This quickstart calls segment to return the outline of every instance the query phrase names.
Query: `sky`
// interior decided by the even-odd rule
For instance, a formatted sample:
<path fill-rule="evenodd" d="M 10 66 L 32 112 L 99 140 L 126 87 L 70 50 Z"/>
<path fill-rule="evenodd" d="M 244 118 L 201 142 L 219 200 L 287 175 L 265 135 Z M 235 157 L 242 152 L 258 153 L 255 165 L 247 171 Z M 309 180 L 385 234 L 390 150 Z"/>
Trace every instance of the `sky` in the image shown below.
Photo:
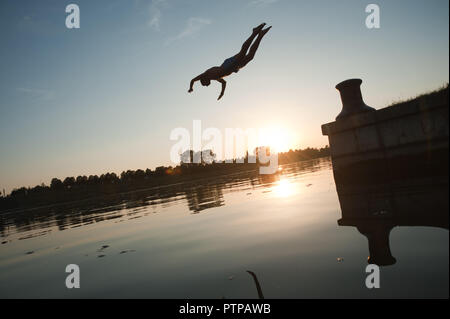
<path fill-rule="evenodd" d="M 333 121 L 342 108 L 336 84 L 350 78 L 361 78 L 363 82 L 361 89 L 366 104 L 378 109 L 439 87 L 449 82 L 449 4 L 448 0 L 344 1 L 256 0 L 174 0 L 44 1 L 5 0 L 0 3 L 0 189 L 5 188 L 7 193 L 17 187 L 50 183 L 51 178 L 105 173 L 172 165 L 170 151 L 175 142 L 168 139 L 172 130 L 181 126 L 192 132 L 193 120 L 201 120 L 202 128 L 215 127 L 222 131 L 228 128 L 277 128 L 283 131 L 283 148 L 324 147 L 328 139 L 321 135 L 321 125 Z M 227 58 L 237 53 L 252 29 L 262 22 L 274 26 L 262 41 L 254 60 L 238 73 L 228 77 L 226 94 L 219 102 L 220 83 L 213 83 L 207 88 L 196 83 L 193 94 L 187 92 L 190 80 L 210 67 L 219 65 Z M 365 22 L 367 15 L 365 8 L 370 3 L 376 3 L 380 9 L 380 29 L 367 29 Z M 66 5 L 76 3 L 80 9 L 80 29 L 66 29 Z"/>

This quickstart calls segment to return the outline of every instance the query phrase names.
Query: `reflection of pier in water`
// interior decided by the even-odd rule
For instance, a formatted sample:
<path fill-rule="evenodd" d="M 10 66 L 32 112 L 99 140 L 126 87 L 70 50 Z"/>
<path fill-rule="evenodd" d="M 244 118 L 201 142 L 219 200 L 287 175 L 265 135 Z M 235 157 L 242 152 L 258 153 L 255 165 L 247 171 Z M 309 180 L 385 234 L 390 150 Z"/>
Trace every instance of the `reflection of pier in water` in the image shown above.
<path fill-rule="evenodd" d="M 412 179 L 390 184 L 360 185 L 348 185 L 336 184 L 342 211 L 342 218 L 337 222 L 341 226 L 352 226 L 357 228 L 360 233 L 367 237 L 369 245 L 369 257 L 368 262 L 380 265 L 392 265 L 397 261 L 391 253 L 389 241 L 389 236 L 392 229 L 397 226 L 423 226 L 438 227 L 448 229 L 449 206 L 448 191 L 448 178 L 443 177 L 439 179 L 427 180 L 416 180 Z"/>

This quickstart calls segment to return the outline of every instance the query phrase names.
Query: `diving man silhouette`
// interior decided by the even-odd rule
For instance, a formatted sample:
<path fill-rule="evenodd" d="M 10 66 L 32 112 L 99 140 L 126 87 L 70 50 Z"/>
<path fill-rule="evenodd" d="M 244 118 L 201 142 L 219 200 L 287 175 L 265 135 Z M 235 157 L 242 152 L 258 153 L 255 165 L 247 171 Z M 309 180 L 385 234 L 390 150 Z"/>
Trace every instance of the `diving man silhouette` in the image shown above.
<path fill-rule="evenodd" d="M 226 59 L 221 66 L 216 66 L 209 69 L 191 80 L 190 84 L 189 93 L 193 92 L 193 86 L 196 81 L 200 81 L 203 86 L 209 86 L 212 80 L 216 80 L 222 84 L 222 89 L 218 100 L 220 100 L 224 94 L 226 86 L 226 82 L 223 78 L 239 71 L 239 69 L 245 66 L 253 59 L 261 41 L 264 35 L 270 30 L 271 26 L 265 29 L 262 28 L 267 24 L 264 23 L 253 29 L 252 35 L 244 42 L 239 53 L 230 58 Z M 250 46 L 255 38 L 256 39 L 251 47 Z"/>

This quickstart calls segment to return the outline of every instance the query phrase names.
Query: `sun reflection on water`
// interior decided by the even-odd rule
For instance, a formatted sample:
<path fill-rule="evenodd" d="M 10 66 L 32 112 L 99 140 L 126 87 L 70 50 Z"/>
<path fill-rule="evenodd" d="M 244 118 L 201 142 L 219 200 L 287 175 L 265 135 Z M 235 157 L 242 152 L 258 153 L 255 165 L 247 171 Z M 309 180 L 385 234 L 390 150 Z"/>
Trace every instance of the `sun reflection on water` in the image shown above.
<path fill-rule="evenodd" d="M 288 197 L 292 195 L 296 192 L 296 188 L 295 185 L 288 180 L 286 179 L 281 179 L 274 185 L 273 189 L 274 193 L 277 197 Z"/>

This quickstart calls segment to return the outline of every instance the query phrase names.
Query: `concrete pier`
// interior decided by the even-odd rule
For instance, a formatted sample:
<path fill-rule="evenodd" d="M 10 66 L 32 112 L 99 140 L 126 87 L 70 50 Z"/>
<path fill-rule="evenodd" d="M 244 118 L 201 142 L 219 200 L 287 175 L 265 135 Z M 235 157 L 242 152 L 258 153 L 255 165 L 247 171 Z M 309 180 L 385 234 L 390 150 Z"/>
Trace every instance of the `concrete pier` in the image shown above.
<path fill-rule="evenodd" d="M 441 160 L 446 158 L 448 163 L 449 129 L 449 111 L 448 88 L 437 94 L 432 94 L 413 100 L 370 112 L 364 112 L 340 118 L 333 122 L 322 125 L 322 134 L 328 136 L 332 160 L 334 169 L 338 171 L 347 167 L 354 173 L 362 163 L 370 164 L 374 173 L 395 174 L 394 169 L 399 169 L 403 172 L 409 165 L 414 171 L 418 163 L 423 169 L 430 170 L 434 165 L 436 169 L 441 170 Z M 343 102 L 347 94 L 346 90 L 353 92 L 359 89 L 359 81 L 353 81 L 353 85 L 348 85 L 340 90 Z"/>
<path fill-rule="evenodd" d="M 384 266 L 392 265 L 397 261 L 391 253 L 389 241 L 390 230 L 398 226 L 426 226 L 448 228 L 448 219 L 449 199 L 448 194 L 449 111 L 448 88 L 399 104 L 377 110 L 371 109 L 364 104 L 359 88 L 361 81 L 349 80 L 337 86 L 341 94 L 343 109 L 335 121 L 322 126 L 323 135 L 328 135 L 333 166 L 333 172 L 343 217 L 338 221 L 338 225 L 355 227 L 368 239 L 369 249 L 369 262 Z"/>

